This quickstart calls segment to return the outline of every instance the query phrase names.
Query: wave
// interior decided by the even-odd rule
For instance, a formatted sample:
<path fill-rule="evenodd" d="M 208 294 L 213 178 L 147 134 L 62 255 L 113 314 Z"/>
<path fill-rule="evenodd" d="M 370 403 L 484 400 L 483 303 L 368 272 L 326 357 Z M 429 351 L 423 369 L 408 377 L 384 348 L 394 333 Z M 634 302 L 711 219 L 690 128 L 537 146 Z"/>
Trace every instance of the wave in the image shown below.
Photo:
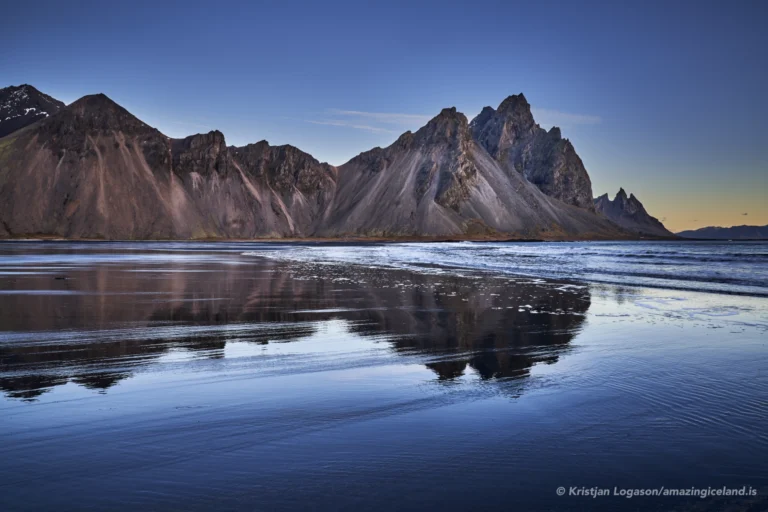
<path fill-rule="evenodd" d="M 755 250 L 766 245 L 740 244 L 737 251 L 731 243 L 697 244 L 694 251 L 687 242 L 641 243 L 634 242 L 618 243 L 554 243 L 524 244 L 511 242 L 413 243 L 337 247 L 314 245 L 283 246 L 278 250 L 249 251 L 242 254 L 306 263 L 347 264 L 401 268 L 419 272 L 443 272 L 460 270 L 488 272 L 529 277 L 592 282 L 759 296 L 768 296 L 768 268 L 764 250 Z"/>

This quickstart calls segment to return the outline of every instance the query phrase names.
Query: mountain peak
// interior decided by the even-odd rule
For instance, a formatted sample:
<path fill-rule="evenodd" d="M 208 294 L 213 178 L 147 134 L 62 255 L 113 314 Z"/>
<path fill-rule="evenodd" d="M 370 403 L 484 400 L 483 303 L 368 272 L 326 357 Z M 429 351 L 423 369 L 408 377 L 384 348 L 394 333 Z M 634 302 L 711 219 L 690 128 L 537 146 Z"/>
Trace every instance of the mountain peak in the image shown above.
<path fill-rule="evenodd" d="M 612 202 L 606 193 L 593 200 L 597 211 L 619 226 L 642 235 L 668 237 L 675 236 L 666 229 L 660 221 L 648 213 L 640 201 L 632 194 L 628 197 L 622 186 Z"/>
<path fill-rule="evenodd" d="M 123 108 L 103 93 L 96 93 L 98 94 L 87 95 L 80 98 L 71 104 L 70 107 L 77 109 L 101 109 L 106 108 L 110 109 L 117 108 Z"/>
<path fill-rule="evenodd" d="M 493 120 L 497 115 L 497 111 L 493 108 L 489 106 L 485 106 L 479 114 L 471 121 L 470 126 L 473 131 L 477 130 L 481 130 L 487 126 L 489 122 Z"/>
<path fill-rule="evenodd" d="M 498 107 L 497 112 L 510 124 L 514 126 L 517 133 L 522 133 L 530 131 L 536 126 L 531 110 L 531 106 L 521 92 L 519 95 L 512 95 L 506 98 Z"/>
<path fill-rule="evenodd" d="M 136 134 L 156 131 L 134 116 L 124 108 L 102 93 L 82 97 L 64 108 L 55 116 L 51 117 L 41 124 L 41 129 L 57 139 L 69 139 L 68 134 L 75 134 L 77 140 L 87 135 L 110 134 L 116 132 L 121 132 L 125 134 Z M 80 142 L 69 141 L 75 144 Z"/>
<path fill-rule="evenodd" d="M 55 114 L 65 106 L 63 102 L 57 100 L 41 92 L 29 84 L 23 84 L 18 86 L 12 86 L 0 89 L 0 137 L 1 137 Z"/>
<path fill-rule="evenodd" d="M 0 89 L 0 94 L 8 92 L 9 93 L 29 93 L 34 92 L 42 94 L 39 90 L 29 84 L 21 84 L 17 86 L 10 86 Z"/>
<path fill-rule="evenodd" d="M 536 124 L 532 114 L 531 107 L 524 95 L 522 93 L 505 98 L 496 110 L 486 106 L 471 124 L 472 136 L 490 155 L 500 163 L 508 174 L 521 174 L 546 194 L 567 203 L 589 210 L 594 211 L 591 182 L 583 163 L 567 139 L 563 140 L 559 127 L 554 127 L 548 132 Z"/>
<path fill-rule="evenodd" d="M 453 140 L 457 138 L 463 140 L 470 137 L 468 120 L 464 114 L 457 111 L 456 107 L 443 108 L 440 113 L 429 121 L 426 125 L 416 132 L 415 136 L 420 140 L 427 143 L 433 143 Z"/>
<path fill-rule="evenodd" d="M 502 101 L 497 110 L 499 111 L 503 111 L 521 109 L 526 109 L 530 110 L 530 105 L 525 97 L 523 93 L 516 95 L 511 95 Z"/>
<path fill-rule="evenodd" d="M 458 111 L 454 105 L 454 107 L 444 108 L 441 111 L 433 120 L 441 118 L 461 120 L 459 119 L 463 118 L 466 122 L 466 116 Z"/>
<path fill-rule="evenodd" d="M 225 145 L 225 138 L 223 133 L 218 130 L 212 130 L 206 133 L 200 133 L 191 135 L 181 140 L 186 141 L 191 147 L 212 145 L 212 144 L 220 147 Z"/>

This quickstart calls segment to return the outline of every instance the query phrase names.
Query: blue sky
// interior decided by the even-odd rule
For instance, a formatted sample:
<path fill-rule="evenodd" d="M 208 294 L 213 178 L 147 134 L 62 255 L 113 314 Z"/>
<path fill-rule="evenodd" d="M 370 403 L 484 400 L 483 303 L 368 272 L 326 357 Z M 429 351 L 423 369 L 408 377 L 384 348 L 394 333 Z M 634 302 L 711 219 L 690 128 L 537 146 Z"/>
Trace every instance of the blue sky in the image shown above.
<path fill-rule="evenodd" d="M 614 2 L 286 2 L 246 2 L 169 3 L 159 2 L 20 2 L 4 6 L 0 27 L 0 85 L 28 83 L 68 103 L 89 93 L 103 92 L 170 137 L 217 129 L 223 131 L 229 144 L 240 145 L 265 139 L 274 144 L 290 143 L 332 164 L 340 164 L 363 150 L 390 144 L 405 130 L 415 130 L 444 107 L 455 106 L 471 118 L 486 105 L 496 106 L 509 94 L 524 92 L 542 126 L 558 125 L 573 142 L 592 178 L 594 194 L 613 193 L 621 186 L 637 195 L 650 211 L 675 230 L 711 225 L 768 224 L 768 164 L 764 125 L 768 111 L 768 2 L 636 2 L 633 7 Z"/>

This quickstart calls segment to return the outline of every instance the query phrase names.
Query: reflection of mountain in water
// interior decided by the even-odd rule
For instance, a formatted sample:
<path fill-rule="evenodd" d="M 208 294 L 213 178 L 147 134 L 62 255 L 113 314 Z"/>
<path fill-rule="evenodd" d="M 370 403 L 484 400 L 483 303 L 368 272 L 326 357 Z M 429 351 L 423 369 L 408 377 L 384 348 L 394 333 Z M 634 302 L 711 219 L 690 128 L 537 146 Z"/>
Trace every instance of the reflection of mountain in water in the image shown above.
<path fill-rule="evenodd" d="M 6 332 L 0 348 L 0 387 L 10 398 L 33 399 L 54 386 L 72 382 L 103 391 L 172 350 L 185 350 L 203 358 L 221 358 L 228 340 L 258 343 L 295 341 L 313 334 L 321 322 L 333 319 L 347 320 L 350 332 L 362 336 L 388 334 L 397 353 L 430 355 L 428 366 L 442 381 L 460 377 L 470 366 L 482 379 L 522 377 L 535 362 L 553 363 L 578 330 L 590 303 L 588 292 L 497 279 L 415 274 L 396 270 L 343 269 L 334 267 L 290 266 L 253 260 L 254 265 L 184 266 L 181 273 L 144 265 L 137 273 L 133 267 L 106 266 L 69 273 L 65 281 L 46 274 L 2 280 L 0 290 L 51 290 L 50 294 L 8 293 L 0 296 L 0 324 Z"/>

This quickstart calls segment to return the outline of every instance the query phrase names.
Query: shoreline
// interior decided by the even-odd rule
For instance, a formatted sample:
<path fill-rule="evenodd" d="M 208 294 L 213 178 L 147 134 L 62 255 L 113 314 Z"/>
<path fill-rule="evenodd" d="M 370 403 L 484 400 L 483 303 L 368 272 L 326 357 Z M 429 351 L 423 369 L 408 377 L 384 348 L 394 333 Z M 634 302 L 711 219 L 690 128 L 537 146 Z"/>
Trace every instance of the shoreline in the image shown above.
<path fill-rule="evenodd" d="M 0 242 L 96 242 L 137 242 L 144 243 L 159 242 L 163 243 L 174 242 L 253 242 L 276 243 L 434 243 L 461 242 L 522 242 L 526 243 L 547 242 L 628 242 L 677 241 L 710 241 L 706 239 L 694 239 L 662 237 L 636 238 L 595 237 L 583 238 L 527 238 L 505 237 L 428 237 L 414 236 L 392 237 L 296 237 L 274 238 L 202 238 L 180 239 L 169 238 L 137 239 L 78 238 L 72 238 L 53 236 L 20 236 L 0 238 Z"/>

